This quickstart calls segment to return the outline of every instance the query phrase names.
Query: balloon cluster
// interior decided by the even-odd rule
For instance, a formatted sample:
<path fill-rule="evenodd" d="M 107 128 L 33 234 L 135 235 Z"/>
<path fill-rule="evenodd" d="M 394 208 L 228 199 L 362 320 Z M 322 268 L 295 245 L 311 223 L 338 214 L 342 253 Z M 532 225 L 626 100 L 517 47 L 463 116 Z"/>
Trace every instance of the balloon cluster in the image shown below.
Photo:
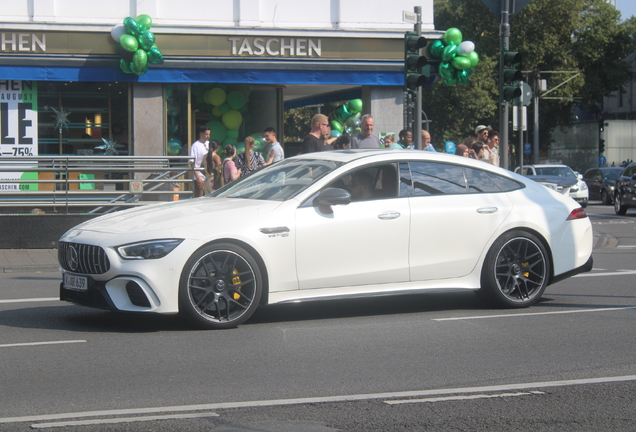
<path fill-rule="evenodd" d="M 461 84 L 467 83 L 468 77 L 472 74 L 474 67 L 479 63 L 479 57 L 475 49 L 475 44 L 471 41 L 462 41 L 462 34 L 460 30 L 456 28 L 450 28 L 444 34 L 442 38 L 433 42 L 430 46 L 429 51 L 431 56 L 442 60 L 439 66 L 439 74 L 446 85 L 453 85 L 458 82 Z"/>
<path fill-rule="evenodd" d="M 361 99 L 353 99 L 335 109 L 333 115 L 337 119 L 331 121 L 331 137 L 338 137 L 343 133 L 351 135 L 361 132 L 361 120 L 360 120 L 363 104 Z"/>
<path fill-rule="evenodd" d="M 114 40 L 119 43 L 120 51 L 122 57 L 120 60 L 120 68 L 124 73 L 140 75 L 144 74 L 148 69 L 149 64 L 157 65 L 163 63 L 163 55 L 155 43 L 155 35 L 149 30 L 152 25 L 152 20 L 150 16 L 143 14 L 134 19 L 130 17 L 125 18 L 122 25 L 115 26 L 111 31 L 111 35 Z"/>

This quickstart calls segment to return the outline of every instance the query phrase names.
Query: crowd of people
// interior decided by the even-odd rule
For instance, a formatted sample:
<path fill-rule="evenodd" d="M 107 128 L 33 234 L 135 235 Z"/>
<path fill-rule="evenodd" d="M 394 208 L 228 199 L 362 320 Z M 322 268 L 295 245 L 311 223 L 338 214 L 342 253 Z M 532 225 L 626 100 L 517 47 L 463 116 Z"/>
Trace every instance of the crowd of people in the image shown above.
<path fill-rule="evenodd" d="M 269 146 L 266 156 L 255 150 L 255 139 L 249 136 L 244 139 L 245 150 L 238 154 L 234 145 L 227 144 L 222 151 L 224 159 L 219 156 L 220 143 L 214 139 L 210 139 L 210 128 L 202 125 L 198 131 L 198 140 L 191 145 L 190 155 L 194 160 L 194 168 L 204 168 L 203 172 L 195 170 L 194 179 L 194 196 L 199 197 L 251 173 L 256 170 L 284 159 L 284 151 L 276 136 L 276 130 L 272 127 L 265 128 L 263 136 Z M 375 148 L 414 149 L 413 132 L 408 129 L 401 130 L 398 135 L 398 141 L 394 141 L 393 135 L 385 135 L 383 145 L 378 136 L 373 134 L 375 124 L 373 116 L 369 114 L 363 115 L 360 120 L 360 132 L 352 136 L 345 134 L 333 138 L 327 115 L 317 114 L 311 118 L 311 129 L 302 142 L 301 153 L 308 153 L 333 150 Z M 475 128 L 475 135 L 456 147 L 455 154 L 479 160 L 499 166 L 499 156 L 498 152 L 499 134 L 488 126 L 480 125 Z M 436 152 L 435 148 L 431 143 L 431 134 L 427 131 L 422 129 L 422 150 Z"/>

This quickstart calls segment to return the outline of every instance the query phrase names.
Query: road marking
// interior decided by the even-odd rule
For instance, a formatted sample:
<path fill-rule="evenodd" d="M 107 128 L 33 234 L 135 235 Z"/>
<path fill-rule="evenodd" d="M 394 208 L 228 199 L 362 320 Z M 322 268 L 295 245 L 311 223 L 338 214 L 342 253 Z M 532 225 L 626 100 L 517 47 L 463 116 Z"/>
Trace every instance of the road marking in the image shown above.
<path fill-rule="evenodd" d="M 546 393 L 538 391 L 531 391 L 529 392 L 506 393 L 487 395 L 489 394 L 481 394 L 465 396 L 455 396 L 431 398 L 419 399 L 398 400 L 384 401 L 384 403 L 392 405 L 415 403 L 429 403 L 449 401 L 468 400 L 492 398 L 514 397 L 532 395 L 542 395 Z"/>
<path fill-rule="evenodd" d="M 636 274 L 636 270 L 619 270 L 617 271 L 610 272 L 594 273 L 584 273 L 573 276 L 574 278 L 583 277 L 591 277 L 604 276 L 625 275 L 631 275 Z"/>
<path fill-rule="evenodd" d="M 214 417 L 218 417 L 219 415 L 215 413 L 198 413 L 196 414 L 179 414 L 155 416 L 133 417 L 113 418 L 89 420 L 65 422 L 54 422 L 48 423 L 32 424 L 30 428 L 38 429 L 58 427 L 79 426 L 88 425 L 111 424 L 136 422 L 162 420 L 179 419 Z"/>
<path fill-rule="evenodd" d="M 0 348 L 13 347 L 33 346 L 46 345 L 62 344 L 81 343 L 86 343 L 86 340 L 66 340 L 62 341 L 56 341 L 36 342 L 26 343 L 4 344 L 0 344 Z"/>
<path fill-rule="evenodd" d="M 476 319 L 499 318 L 519 317 L 562 314 L 596 312 L 614 311 L 621 310 L 636 309 L 636 306 L 631 306 L 627 307 L 601 308 L 561 311 L 545 312 L 523 313 L 516 313 L 493 315 L 459 317 L 445 318 L 431 319 L 434 321 L 445 321 L 468 320 Z"/>
<path fill-rule="evenodd" d="M 18 417 L 10 417 L 0 418 L 0 424 L 24 422 L 31 422 L 94 417 L 130 415 L 140 414 L 197 411 L 207 411 L 238 408 L 283 406 L 318 403 L 331 403 L 386 399 L 478 393 L 527 390 L 532 389 L 592 384 L 602 384 L 632 381 L 636 381 L 636 375 L 623 376 L 527 383 L 508 384 L 493 386 L 442 389 L 364 394 L 286 399 L 247 401 L 175 406 L 123 409 L 114 410 L 92 411 Z"/>
<path fill-rule="evenodd" d="M 57 301 L 60 301 L 59 297 L 55 297 L 53 298 L 34 298 L 16 299 L 12 299 L 0 300 L 0 304 L 14 303 L 35 302 Z"/>
<path fill-rule="evenodd" d="M 618 245 L 617 248 L 636 248 L 636 245 Z"/>

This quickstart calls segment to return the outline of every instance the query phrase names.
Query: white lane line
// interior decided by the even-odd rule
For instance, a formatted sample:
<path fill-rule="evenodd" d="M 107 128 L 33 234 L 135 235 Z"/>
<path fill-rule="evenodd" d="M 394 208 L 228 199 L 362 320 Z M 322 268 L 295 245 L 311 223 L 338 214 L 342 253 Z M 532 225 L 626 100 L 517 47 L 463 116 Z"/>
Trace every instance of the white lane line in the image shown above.
<path fill-rule="evenodd" d="M 0 300 L 0 304 L 13 303 L 37 302 L 58 301 L 60 301 L 59 297 L 55 297 L 53 298 L 36 298 L 14 299 L 10 299 Z"/>
<path fill-rule="evenodd" d="M 495 398 L 514 397 L 532 395 L 542 395 L 546 393 L 538 391 L 531 391 L 529 392 L 505 393 L 487 395 L 489 394 L 481 394 L 465 396 L 456 396 L 442 397 L 419 399 L 398 400 L 384 401 L 384 403 L 392 405 L 415 403 L 429 403 L 449 401 L 469 400 L 480 399 Z"/>
<path fill-rule="evenodd" d="M 620 270 L 618 271 L 609 272 L 595 273 L 583 273 L 573 276 L 574 278 L 583 277 L 590 277 L 605 276 L 626 275 L 631 275 L 636 274 L 636 270 Z"/>
<path fill-rule="evenodd" d="M 617 248 L 636 248 L 636 245 L 618 245 Z"/>
<path fill-rule="evenodd" d="M 4 344 L 0 344 L 0 348 L 13 347 L 35 346 L 44 345 L 66 344 L 77 343 L 86 343 L 86 340 L 65 340 L 61 341 L 56 341 L 36 342 L 26 343 Z"/>
<path fill-rule="evenodd" d="M 595 312 L 615 311 L 620 310 L 636 309 L 636 306 L 632 306 L 628 307 L 602 308 L 560 311 L 527 313 L 515 313 L 495 315 L 476 316 L 460 317 L 445 318 L 431 319 L 434 321 L 444 321 L 467 320 L 477 319 L 498 318 L 520 317 L 529 316 L 551 315 L 560 314 Z"/>
<path fill-rule="evenodd" d="M 89 420 L 65 422 L 54 422 L 48 423 L 32 424 L 30 428 L 39 429 L 58 427 L 92 425 L 111 424 L 137 422 L 161 420 L 198 418 L 213 417 L 218 417 L 219 415 L 215 413 L 200 413 L 196 414 L 179 414 L 155 416 L 134 417 L 114 418 Z"/>
<path fill-rule="evenodd" d="M 31 422 L 94 417 L 133 415 L 156 413 L 171 413 L 193 411 L 208 411 L 226 409 L 254 407 L 267 407 L 319 403 L 332 403 L 371 400 L 449 395 L 527 390 L 542 388 L 594 384 L 602 384 L 632 381 L 636 381 L 636 375 L 541 382 L 510 384 L 492 386 L 442 389 L 364 394 L 288 399 L 266 400 L 173 406 L 92 411 L 18 417 L 10 417 L 0 418 L 0 424 L 24 422 Z"/>

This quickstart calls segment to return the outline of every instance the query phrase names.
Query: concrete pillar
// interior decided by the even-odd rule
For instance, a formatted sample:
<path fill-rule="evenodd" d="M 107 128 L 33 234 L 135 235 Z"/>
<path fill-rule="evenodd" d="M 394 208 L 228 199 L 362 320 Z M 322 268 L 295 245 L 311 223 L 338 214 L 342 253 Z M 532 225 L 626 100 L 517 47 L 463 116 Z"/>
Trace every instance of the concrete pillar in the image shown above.
<path fill-rule="evenodd" d="M 362 90 L 363 110 L 363 115 L 369 113 L 374 117 L 375 123 L 374 134 L 378 135 L 382 132 L 393 133 L 397 139 L 399 131 L 403 129 L 403 91 L 401 87 L 378 86 L 364 86 Z"/>
<path fill-rule="evenodd" d="M 165 118 L 165 113 L 163 97 L 163 87 L 161 83 L 134 83 L 132 88 L 133 104 L 133 145 L 132 147 L 134 156 L 164 156 Z"/>

